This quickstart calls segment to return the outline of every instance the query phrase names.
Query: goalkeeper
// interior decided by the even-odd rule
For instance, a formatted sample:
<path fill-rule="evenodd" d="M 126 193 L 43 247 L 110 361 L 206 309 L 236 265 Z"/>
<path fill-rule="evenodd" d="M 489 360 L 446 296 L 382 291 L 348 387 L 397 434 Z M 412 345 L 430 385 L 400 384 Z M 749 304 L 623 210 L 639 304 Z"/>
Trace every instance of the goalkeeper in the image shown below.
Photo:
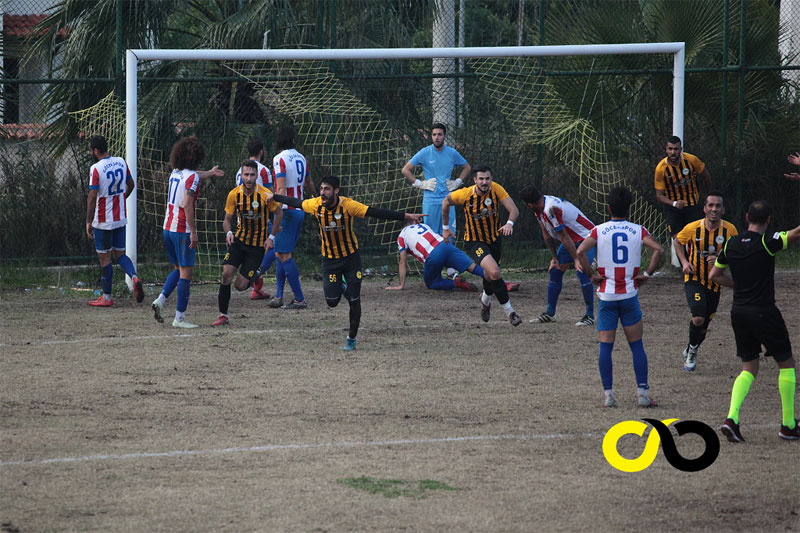
<path fill-rule="evenodd" d="M 417 152 L 403 168 L 402 173 L 413 186 L 423 190 L 423 200 L 422 211 L 426 215 L 426 220 L 435 233 L 443 234 L 441 209 L 443 201 L 449 192 L 461 187 L 462 181 L 469 176 L 471 167 L 457 150 L 445 145 L 446 133 L 446 125 L 437 122 L 432 125 L 431 136 L 433 143 Z M 455 212 L 455 206 L 450 206 L 450 230 L 456 235 Z M 413 173 L 414 166 L 421 166 L 426 179 L 422 180 L 416 178 Z M 459 177 L 455 181 L 451 179 L 454 167 L 462 167 Z"/>

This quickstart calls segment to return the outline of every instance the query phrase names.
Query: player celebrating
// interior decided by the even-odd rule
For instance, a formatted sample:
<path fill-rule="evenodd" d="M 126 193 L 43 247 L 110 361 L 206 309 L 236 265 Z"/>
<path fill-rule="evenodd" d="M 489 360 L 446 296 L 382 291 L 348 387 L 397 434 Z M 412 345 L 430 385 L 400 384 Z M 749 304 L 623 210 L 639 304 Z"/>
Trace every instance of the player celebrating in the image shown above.
<path fill-rule="evenodd" d="M 689 327 L 689 341 L 683 353 L 685 371 L 694 371 L 696 367 L 696 360 L 698 348 L 705 338 L 710 323 L 717 309 L 720 295 L 720 286 L 708 279 L 708 275 L 719 252 L 730 237 L 738 233 L 734 225 L 721 219 L 725 211 L 722 194 L 717 191 L 712 191 L 706 197 L 703 206 L 705 217 L 687 225 L 675 236 L 674 243 L 675 253 L 680 262 L 684 276 L 685 295 L 692 315 Z"/>
<path fill-rule="evenodd" d="M 758 200 L 750 204 L 746 213 L 747 231 L 739 235 L 731 237 L 718 255 L 709 275 L 711 281 L 733 289 L 733 300 L 731 308 L 731 325 L 735 336 L 737 355 L 742 361 L 742 371 L 734 382 L 731 394 L 729 413 L 721 428 L 721 432 L 732 442 L 745 442 L 739 427 L 739 414 L 741 406 L 758 372 L 761 346 L 766 348 L 765 355 L 774 359 L 779 367 L 778 387 L 782 406 L 782 423 L 778 436 L 787 440 L 800 440 L 800 427 L 795 417 L 795 400 L 796 374 L 790 339 L 783 317 L 775 304 L 774 287 L 775 254 L 786 249 L 790 243 L 800 240 L 800 226 L 789 231 L 777 232 L 769 236 L 764 235 L 771 219 L 771 208 L 767 202 Z M 730 266 L 730 277 L 724 271 Z"/>
<path fill-rule="evenodd" d="M 493 181 L 491 169 L 485 165 L 478 165 L 473 171 L 474 186 L 462 188 L 448 194 L 442 202 L 441 212 L 444 231 L 442 236 L 447 243 L 454 236 L 449 224 L 450 206 L 463 205 L 465 214 L 465 243 L 468 249 L 467 254 L 484 270 L 483 291 L 481 295 L 481 319 L 486 323 L 490 318 L 491 297 L 493 293 L 503 307 L 511 324 L 516 327 L 522 320 L 511 305 L 506 284 L 503 280 L 499 265 L 502 253 L 502 244 L 501 235 L 508 236 L 513 235 L 513 227 L 519 213 L 513 201 L 503 187 Z M 499 228 L 499 208 L 500 204 L 509 212 L 506 224 Z"/>
<path fill-rule="evenodd" d="M 142 283 L 136 275 L 135 267 L 129 257 L 125 254 L 126 200 L 133 190 L 135 185 L 126 162 L 122 158 L 109 156 L 107 142 L 103 136 L 96 135 L 91 137 L 89 142 L 90 152 L 95 162 L 90 169 L 89 193 L 87 203 L 86 233 L 88 237 L 94 241 L 100 264 L 103 294 L 95 300 L 88 302 L 93 307 L 109 307 L 113 305 L 112 292 L 113 271 L 112 264 L 112 256 L 133 281 L 133 291 L 138 304 L 144 299 Z"/>
<path fill-rule="evenodd" d="M 259 137 L 254 137 L 248 142 L 247 147 L 249 159 L 257 163 L 257 184 L 267 188 L 274 192 L 275 187 L 270 169 L 261 163 L 264 156 L 264 151 L 263 142 Z M 263 280 L 260 273 L 266 272 L 275 260 L 275 252 L 272 248 L 264 254 L 258 276 L 253 282 L 253 287 L 250 297 L 253 300 L 266 299 L 270 296 L 262 290 Z M 240 167 L 236 176 L 236 186 L 242 185 L 242 172 L 244 167 Z"/>
<path fill-rule="evenodd" d="M 541 229 L 543 237 L 552 257 L 549 267 L 549 281 L 547 293 L 547 309 L 538 317 L 530 320 L 536 323 L 547 323 L 555 321 L 556 307 L 563 285 L 563 275 L 571 263 L 575 264 L 576 272 L 586 306 L 584 316 L 574 325 L 579 326 L 589 326 L 594 324 L 594 302 L 593 287 L 590 279 L 582 270 L 577 259 L 577 249 L 594 228 L 594 224 L 572 203 L 553 196 L 543 195 L 534 187 L 527 187 L 521 191 L 521 199 L 533 210 Z M 590 262 L 594 259 L 594 250 L 587 251 Z M 557 250 L 555 245 L 557 239 L 560 243 Z"/>
<path fill-rule="evenodd" d="M 287 309 L 305 309 L 307 305 L 301 287 L 298 269 L 292 254 L 297 242 L 304 218 L 304 211 L 290 206 L 284 205 L 280 232 L 276 235 L 275 250 L 278 260 L 276 268 L 276 295 L 269 303 L 269 307 Z M 295 130 L 290 126 L 282 126 L 277 132 L 277 147 L 280 152 L 273 158 L 273 168 L 276 180 L 276 193 L 303 201 L 303 187 L 307 188 L 312 196 L 316 196 L 315 186 L 310 178 L 308 164 L 304 156 L 295 149 Z M 294 294 L 294 299 L 289 303 L 283 306 L 283 293 L 287 279 Z"/>
<path fill-rule="evenodd" d="M 361 258 L 356 237 L 353 230 L 353 219 L 367 216 L 384 219 L 404 220 L 419 223 L 424 215 L 405 213 L 366 206 L 350 198 L 339 195 L 340 183 L 338 176 L 326 176 L 321 180 L 319 197 L 307 200 L 278 194 L 273 198 L 315 216 L 320 228 L 323 280 L 323 289 L 327 305 L 336 308 L 343 294 L 349 304 L 349 330 L 344 349 L 350 351 L 356 349 L 356 338 L 360 324 L 361 310 L 360 294 L 362 273 L 361 268 Z"/>
<path fill-rule="evenodd" d="M 242 163 L 241 174 L 242 184 L 229 192 L 226 203 L 223 229 L 226 233 L 226 241 L 229 247 L 223 261 L 223 272 L 218 295 L 218 301 L 220 316 L 211 326 L 217 326 L 229 324 L 228 312 L 231 292 L 231 282 L 238 267 L 239 273 L 234 284 L 238 292 L 248 288 L 266 251 L 272 249 L 276 232 L 280 224 L 282 215 L 279 203 L 273 201 L 269 189 L 257 183 L 258 166 L 256 161 L 247 160 Z M 238 217 L 236 234 L 232 231 L 232 219 L 235 212 Z M 275 219 L 270 227 L 269 215 L 275 213 Z"/>
<path fill-rule="evenodd" d="M 196 194 L 199 182 L 213 176 L 223 176 L 224 172 L 215 166 L 209 171 L 191 170 L 197 168 L 205 157 L 205 149 L 196 136 L 192 135 L 181 139 L 173 145 L 170 155 L 170 159 L 173 169 L 168 182 L 166 211 L 163 227 L 164 241 L 169 260 L 176 267 L 167 277 L 161 292 L 156 300 L 151 304 L 156 320 L 163 322 L 163 305 L 177 285 L 177 296 L 176 313 L 172 326 L 178 328 L 194 328 L 199 327 L 188 321 L 185 316 L 188 303 L 196 251 L 199 242 L 195 218 Z"/>
<path fill-rule="evenodd" d="M 483 269 L 461 250 L 449 243 L 445 243 L 443 238 L 432 230 L 428 225 L 421 223 L 405 226 L 398 236 L 397 242 L 400 253 L 399 262 L 399 285 L 384 287 L 388 290 L 404 290 L 407 271 L 407 258 L 409 254 L 424 264 L 423 278 L 427 288 L 435 290 L 451 290 L 457 287 L 463 290 L 473 292 L 477 290 L 475 286 L 464 281 L 459 275 L 453 280 L 442 278 L 441 273 L 443 267 L 452 268 L 459 272 L 468 271 L 483 278 L 484 274 Z"/>
<path fill-rule="evenodd" d="M 615 187 L 609 192 L 607 201 L 611 220 L 594 228 L 578 247 L 577 254 L 584 272 L 598 287 L 599 298 L 597 327 L 600 343 L 599 368 L 604 391 L 604 405 L 609 408 L 616 405 L 613 389 L 612 353 L 618 321 L 621 323 L 633 355 L 633 363 L 637 384 L 637 400 L 640 407 L 654 407 L 658 405 L 649 397 L 648 370 L 647 358 L 642 341 L 643 328 L 641 311 L 638 299 L 638 287 L 647 281 L 657 268 L 663 254 L 662 246 L 640 225 L 626 221 L 633 195 L 624 187 Z M 642 244 L 654 252 L 645 272 L 640 272 Z M 592 273 L 590 253 L 597 245 L 597 274 Z"/>

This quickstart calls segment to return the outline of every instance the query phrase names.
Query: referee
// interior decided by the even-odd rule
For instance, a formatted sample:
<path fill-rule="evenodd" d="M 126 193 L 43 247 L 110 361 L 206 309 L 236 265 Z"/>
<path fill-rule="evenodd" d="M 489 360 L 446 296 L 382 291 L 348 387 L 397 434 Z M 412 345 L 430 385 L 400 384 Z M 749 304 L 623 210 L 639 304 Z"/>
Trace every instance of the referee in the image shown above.
<path fill-rule="evenodd" d="M 765 235 L 771 216 L 771 208 L 766 201 L 759 200 L 751 203 L 746 214 L 747 231 L 728 240 L 710 272 L 709 278 L 720 285 L 733 288 L 733 301 L 731 309 L 731 323 L 734 333 L 738 357 L 742 358 L 742 371 L 736 379 L 732 389 L 729 413 L 720 430 L 732 442 L 744 442 L 739 426 L 739 414 L 740 408 L 758 372 L 761 346 L 766 348 L 765 356 L 773 357 L 780 369 L 778 386 L 782 404 L 782 423 L 778 436 L 787 440 L 800 440 L 800 430 L 795 415 L 794 403 L 796 382 L 795 365 L 788 332 L 781 314 L 775 305 L 774 284 L 775 254 L 787 248 L 788 244 L 800 239 L 800 226 L 788 231 L 776 232 L 769 236 Z M 724 272 L 730 267 L 730 277 Z"/>
<path fill-rule="evenodd" d="M 421 223 L 423 215 L 369 207 L 350 198 L 339 195 L 340 181 L 337 176 L 326 176 L 320 181 L 320 196 L 307 200 L 276 194 L 273 199 L 289 206 L 299 208 L 315 217 L 319 225 L 320 231 L 324 296 L 329 307 L 337 307 L 343 294 L 349 304 L 349 330 L 344 349 L 348 351 L 355 349 L 361 314 L 360 292 L 362 279 L 361 260 L 356 237 L 353 231 L 354 218 L 363 218 L 369 216 L 375 218 Z"/>

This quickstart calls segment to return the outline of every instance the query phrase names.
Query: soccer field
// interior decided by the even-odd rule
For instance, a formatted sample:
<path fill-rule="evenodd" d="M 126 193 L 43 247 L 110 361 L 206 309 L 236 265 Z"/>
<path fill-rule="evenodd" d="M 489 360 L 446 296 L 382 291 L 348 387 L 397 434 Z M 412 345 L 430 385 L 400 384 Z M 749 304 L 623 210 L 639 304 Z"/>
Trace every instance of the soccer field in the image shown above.
<path fill-rule="evenodd" d="M 697 372 L 681 370 L 689 318 L 681 280 L 674 274 L 654 278 L 640 293 L 655 410 L 637 408 L 630 351 L 620 330 L 614 350 L 615 388 L 619 408 L 603 409 L 595 330 L 573 326 L 584 310 L 575 273 L 567 273 L 555 324 L 528 324 L 545 306 L 546 279 L 525 279 L 511 301 L 526 322 L 511 328 L 497 304 L 488 325 L 480 321 L 476 294 L 428 291 L 417 277 L 400 294 L 383 290 L 385 279 L 363 284 L 363 317 L 356 352 L 342 352 L 347 324 L 347 303 L 331 310 L 324 305 L 320 281 L 303 281 L 310 308 L 303 311 L 274 310 L 240 292 L 232 295 L 230 327 L 207 327 L 217 316 L 216 285 L 193 287 L 187 317 L 205 327 L 185 332 L 169 327 L 176 297 L 169 299 L 167 324 L 155 323 L 148 305 L 117 298 L 113 309 L 90 309 L 85 299 L 7 292 L 0 296 L 0 517 L 3 531 L 296 531 L 392 530 L 457 531 L 783 530 L 800 528 L 799 443 L 779 440 L 780 410 L 776 364 L 766 359 L 741 411 L 741 428 L 747 443 L 734 445 L 721 438 L 719 458 L 708 468 L 691 474 L 672 468 L 661 450 L 651 466 L 636 474 L 615 470 L 602 455 L 603 435 L 618 422 L 646 418 L 696 420 L 717 428 L 727 414 L 731 383 L 740 370 L 729 320 L 731 292 L 723 292 L 718 314 L 699 353 Z M 779 272 L 776 277 L 778 302 L 794 342 L 799 340 L 796 272 Z M 694 459 L 704 452 L 704 442 L 695 434 L 674 437 L 681 456 Z M 619 441 L 619 453 L 631 459 L 641 454 L 646 439 L 628 434 Z"/>

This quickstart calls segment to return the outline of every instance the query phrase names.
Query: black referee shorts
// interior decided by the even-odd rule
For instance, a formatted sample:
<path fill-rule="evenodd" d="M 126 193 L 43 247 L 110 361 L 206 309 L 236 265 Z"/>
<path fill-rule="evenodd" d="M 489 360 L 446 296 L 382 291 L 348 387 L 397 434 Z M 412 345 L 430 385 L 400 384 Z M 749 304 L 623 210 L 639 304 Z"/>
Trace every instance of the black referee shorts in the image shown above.
<path fill-rule="evenodd" d="M 246 245 L 235 238 L 233 244 L 228 247 L 228 250 L 223 260 L 223 265 L 227 264 L 239 268 L 239 273 L 251 281 L 262 260 L 265 254 L 265 250 L 263 247 Z"/>
<path fill-rule="evenodd" d="M 481 262 L 488 254 L 492 256 L 497 264 L 499 265 L 501 261 L 502 251 L 502 241 L 500 237 L 491 243 L 487 243 L 482 241 L 465 241 L 465 253 L 479 266 Z"/>
<path fill-rule="evenodd" d="M 340 259 L 331 259 L 323 257 L 322 261 L 323 283 L 323 291 L 327 302 L 338 302 L 343 294 L 348 301 L 356 301 L 360 299 L 362 277 L 360 251 L 356 252 Z M 343 280 L 346 284 L 346 289 L 343 284 Z"/>
<path fill-rule="evenodd" d="M 792 355 L 791 345 L 789 335 L 780 311 L 774 305 L 769 307 L 737 306 L 731 306 L 731 323 L 734 333 L 738 356 L 745 362 L 758 359 L 762 344 L 766 349 L 765 356 L 771 357 L 779 363 L 789 359 Z"/>

